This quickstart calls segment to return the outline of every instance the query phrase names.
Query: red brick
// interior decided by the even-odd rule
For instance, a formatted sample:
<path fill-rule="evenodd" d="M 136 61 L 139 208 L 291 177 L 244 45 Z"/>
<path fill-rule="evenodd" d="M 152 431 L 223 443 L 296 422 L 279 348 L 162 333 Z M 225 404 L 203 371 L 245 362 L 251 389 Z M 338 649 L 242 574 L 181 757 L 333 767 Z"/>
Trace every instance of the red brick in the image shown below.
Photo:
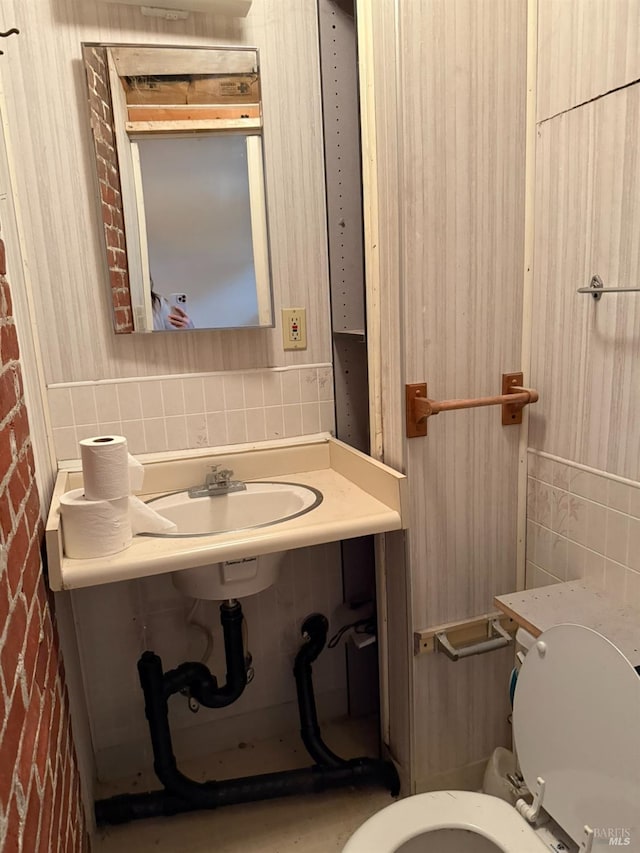
<path fill-rule="evenodd" d="M 6 491 L 0 493 L 0 542 L 3 544 L 7 544 L 13 530 L 13 515 L 8 494 Z"/>
<path fill-rule="evenodd" d="M 52 690 L 51 694 L 52 714 L 50 728 L 50 749 L 54 757 L 57 750 L 61 720 L 61 703 L 57 690 Z"/>
<path fill-rule="evenodd" d="M 2 481 L 16 461 L 15 456 L 13 433 L 10 423 L 7 423 L 0 431 L 0 479 Z"/>
<path fill-rule="evenodd" d="M 21 373 L 19 366 L 16 366 L 15 373 L 15 377 L 17 392 L 18 399 L 22 401 L 24 397 L 24 386 Z"/>
<path fill-rule="evenodd" d="M 69 820 L 69 826 L 73 834 L 74 830 L 75 818 L 72 800 L 73 785 L 75 773 L 67 772 L 65 789 L 63 793 L 63 802 L 66 803 Z M 72 766 L 70 761 L 68 764 L 68 769 L 70 770 Z M 68 849 L 74 849 L 72 846 Z"/>
<path fill-rule="evenodd" d="M 0 578 L 0 635 L 2 634 L 9 615 L 10 605 L 11 601 L 9 595 L 9 591 L 6 576 L 3 574 Z M 5 717 L 0 717 L 0 726 L 2 725 L 2 721 Z"/>
<path fill-rule="evenodd" d="M 14 516 L 18 516 L 21 505 L 26 496 L 27 490 L 26 479 L 28 483 L 29 474 L 26 460 L 24 456 L 19 460 L 17 465 L 9 480 L 8 489 Z"/>
<path fill-rule="evenodd" d="M 0 800 L 5 802 L 11 788 L 13 780 L 14 767 L 19 748 L 25 712 L 21 690 L 17 688 L 14 692 L 4 731 L 0 743 Z"/>
<path fill-rule="evenodd" d="M 16 434 L 16 444 L 20 447 L 18 454 L 18 464 L 16 468 L 16 475 L 20 480 L 25 489 L 25 493 L 33 486 L 33 473 L 30 469 L 26 449 L 30 440 L 28 429 L 28 420 L 26 417 L 26 409 L 22 409 L 20 416 L 20 430 L 24 424 L 27 428 L 26 431 L 22 436 L 22 443 L 18 445 L 18 434 Z M 24 412 L 24 418 L 21 417 Z"/>
<path fill-rule="evenodd" d="M 37 602 L 31 609 L 31 615 L 27 627 L 26 642 L 24 650 L 24 668 L 27 685 L 30 691 L 32 685 L 35 673 L 35 664 L 40 643 L 40 616 Z"/>
<path fill-rule="evenodd" d="M 35 701 L 33 700 L 28 703 L 24 720 L 21 746 L 17 765 L 16 769 L 18 778 L 25 792 L 29 786 L 29 781 L 32 775 L 34 751 L 41 713 L 41 701 Z"/>
<path fill-rule="evenodd" d="M 111 226 L 113 223 L 113 216 L 112 214 L 113 208 L 107 204 L 103 202 L 101 208 L 102 206 L 102 219 L 104 224 Z M 106 174 L 106 166 L 103 165 L 102 167 Z"/>
<path fill-rule="evenodd" d="M 54 632 L 53 627 L 54 611 L 54 607 L 52 603 L 49 607 L 49 611 L 48 618 L 44 620 L 43 625 L 43 630 L 47 643 L 50 644 L 54 642 Z"/>
<path fill-rule="evenodd" d="M 32 482 L 24 512 L 28 532 L 32 535 L 35 531 L 40 531 L 41 522 L 40 509 L 40 503 L 38 491 L 34 480 Z"/>
<path fill-rule="evenodd" d="M 59 744 L 58 745 L 58 751 L 65 770 L 65 779 L 67 778 L 70 765 L 68 748 L 69 746 L 69 741 L 70 727 L 68 715 L 65 708 L 62 724 Z"/>
<path fill-rule="evenodd" d="M 45 689 L 47 678 L 47 673 L 49 666 L 49 655 L 50 645 L 46 638 L 40 643 L 39 643 L 36 660 L 34 674 L 34 682 L 41 690 Z"/>
<path fill-rule="evenodd" d="M 31 441 L 30 441 L 26 448 L 26 453 L 29 469 L 32 473 L 35 478 L 35 460 L 33 451 L 33 447 Z"/>
<path fill-rule="evenodd" d="M 50 592 L 44 583 L 38 584 L 37 595 L 40 612 L 41 624 L 44 626 L 51 617 L 49 610 L 50 610 L 48 595 Z"/>
<path fill-rule="evenodd" d="M 96 152 L 98 156 L 102 158 L 106 161 L 109 161 L 113 156 L 113 149 L 111 148 L 100 139 L 96 138 L 95 143 Z M 103 200 L 107 201 L 106 200 L 103 196 Z"/>
<path fill-rule="evenodd" d="M 40 544 L 38 539 L 34 538 L 31 542 L 25 564 L 22 581 L 22 590 L 29 607 L 32 601 L 36 596 L 36 589 L 42 575 L 42 570 L 40 552 Z"/>
<path fill-rule="evenodd" d="M 44 779 L 47 765 L 47 761 L 50 756 L 51 750 L 51 717 L 53 710 L 53 703 L 51 693 L 45 697 L 43 705 L 35 758 L 35 765 L 39 773 L 41 779 Z M 55 761 L 55 745 L 52 757 Z"/>
<path fill-rule="evenodd" d="M 113 148 L 114 144 L 114 136 L 112 127 L 110 122 L 105 121 L 103 128 L 103 138 L 106 144 Z"/>
<path fill-rule="evenodd" d="M 115 191 L 111 186 L 107 185 L 101 185 L 101 196 L 103 204 L 114 206 L 116 202 L 116 195 Z M 115 242 L 114 245 L 118 245 Z"/>
<path fill-rule="evenodd" d="M 15 366 L 11 366 L 0 374 L 0 421 L 3 421 L 7 416 L 15 407 L 18 401 L 17 391 L 16 372 Z M 0 478 L 5 473 L 0 470 Z"/>
<path fill-rule="evenodd" d="M 123 247 L 121 246 L 119 236 L 120 232 L 111 226 L 105 227 L 105 233 L 107 245 L 119 253 L 117 263 L 117 268 L 123 268 L 124 260 Z"/>
<path fill-rule="evenodd" d="M 12 308 L 12 300 L 10 288 L 7 281 L 0 281 L 0 311 L 2 316 L 7 317 L 11 317 L 13 313 Z"/>
<path fill-rule="evenodd" d="M 20 513 L 20 508 L 22 503 L 26 496 L 26 489 L 22 479 L 19 475 L 16 469 L 13 473 L 9 481 L 8 490 L 10 500 L 14 515 L 16 518 Z M 26 523 L 25 521 L 25 530 L 27 530 Z"/>
<path fill-rule="evenodd" d="M 19 352 L 18 343 L 15 325 L 11 323 L 0 328 L 0 363 L 6 364 L 19 358 Z"/>
<path fill-rule="evenodd" d="M 52 643 L 49 650 L 46 684 L 44 685 L 53 690 L 58 675 L 60 664 L 60 657 L 57 643 Z"/>
<path fill-rule="evenodd" d="M 133 329 L 131 318 L 131 312 L 126 308 L 117 308 L 114 312 L 114 325 L 116 333 L 128 333 L 134 330 Z"/>
<path fill-rule="evenodd" d="M 0 275 L 5 277 L 6 273 L 6 251 L 4 241 L 0 239 Z"/>
<path fill-rule="evenodd" d="M 114 308 L 127 308 L 131 306 L 131 298 L 130 294 L 128 290 L 120 290 L 112 292 Z"/>
<path fill-rule="evenodd" d="M 60 845 L 61 822 L 65 813 L 62 807 L 63 793 L 62 777 L 60 773 L 60 778 L 55 778 L 54 795 L 51 812 L 51 825 L 50 832 L 49 851 L 59 851 Z"/>
<path fill-rule="evenodd" d="M 13 415 L 11 419 L 17 453 L 21 460 L 24 456 L 24 448 L 30 440 L 28 419 L 26 408 L 22 403 Z M 21 383 L 21 373 L 18 369 L 16 373 L 16 380 Z M 25 458 L 24 463 L 25 470 L 28 470 L 28 463 Z M 22 399 L 22 392 L 20 396 Z"/>
<path fill-rule="evenodd" d="M 41 812 L 41 800 L 36 787 L 35 782 L 32 782 L 28 800 L 23 833 L 23 849 L 26 851 L 36 851 Z"/>
<path fill-rule="evenodd" d="M 50 777 L 47 774 L 42 803 L 42 812 L 40 834 L 38 848 L 39 853 L 49 853 L 49 839 L 52 815 L 53 801 L 53 788 Z"/>
<path fill-rule="evenodd" d="M 7 819 L 7 833 L 3 850 L 6 853 L 16 853 L 23 848 L 20 842 L 20 820 L 15 793 L 12 798 L 6 813 Z"/>
<path fill-rule="evenodd" d="M 22 517 L 19 522 L 9 546 L 8 557 L 8 577 L 12 596 L 15 596 L 21 582 L 23 572 L 30 544 L 29 535 L 24 517 Z"/>
<path fill-rule="evenodd" d="M 20 596 L 16 601 L 12 612 L 8 620 L 8 625 L 5 640 L 0 653 L 0 661 L 2 668 L 7 692 L 11 694 L 16 673 L 19 657 L 25 641 L 27 622 L 27 611 L 23 600 Z"/>
<path fill-rule="evenodd" d="M 111 98 L 104 80 L 101 79 L 97 72 L 96 74 L 95 83 L 95 92 L 99 97 L 101 101 L 106 102 Z"/>
<path fill-rule="evenodd" d="M 110 285 L 113 291 L 116 291 L 123 288 L 125 283 L 124 280 L 124 273 L 122 270 L 112 269 L 110 272 Z M 129 302 L 130 305 L 130 299 Z"/>

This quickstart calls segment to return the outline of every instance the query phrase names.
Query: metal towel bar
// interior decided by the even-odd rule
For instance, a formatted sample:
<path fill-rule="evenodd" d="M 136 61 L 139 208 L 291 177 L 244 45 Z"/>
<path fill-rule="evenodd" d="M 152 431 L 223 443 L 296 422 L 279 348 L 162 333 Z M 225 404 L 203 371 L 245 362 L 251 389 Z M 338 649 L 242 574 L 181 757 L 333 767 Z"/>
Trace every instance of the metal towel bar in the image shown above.
<path fill-rule="evenodd" d="M 577 293 L 584 293 L 591 294 L 596 301 L 600 300 L 603 294 L 608 293 L 617 293 L 640 292 L 640 287 L 629 287 L 625 288 L 619 287 L 605 287 L 603 282 L 599 275 L 594 275 L 592 278 L 589 286 L 577 289 Z"/>

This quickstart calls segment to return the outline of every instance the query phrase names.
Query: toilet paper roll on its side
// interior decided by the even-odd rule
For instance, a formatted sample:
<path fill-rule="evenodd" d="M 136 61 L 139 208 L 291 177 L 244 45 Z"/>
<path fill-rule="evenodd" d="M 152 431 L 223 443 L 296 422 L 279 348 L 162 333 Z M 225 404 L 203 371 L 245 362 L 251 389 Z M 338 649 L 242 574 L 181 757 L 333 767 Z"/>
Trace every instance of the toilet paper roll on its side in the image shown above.
<path fill-rule="evenodd" d="M 86 498 L 82 489 L 76 489 L 62 495 L 60 499 L 60 512 L 62 519 L 64 550 L 67 557 L 82 559 L 111 555 L 122 551 L 131 544 L 132 534 L 129 512 L 129 497 L 110 500 L 93 501 Z"/>
<path fill-rule="evenodd" d="M 144 467 L 128 453 L 126 437 L 113 435 L 111 436 L 99 436 L 81 440 L 80 445 L 85 496 L 91 500 L 111 500 L 128 496 L 130 492 L 139 490 L 143 485 Z"/>

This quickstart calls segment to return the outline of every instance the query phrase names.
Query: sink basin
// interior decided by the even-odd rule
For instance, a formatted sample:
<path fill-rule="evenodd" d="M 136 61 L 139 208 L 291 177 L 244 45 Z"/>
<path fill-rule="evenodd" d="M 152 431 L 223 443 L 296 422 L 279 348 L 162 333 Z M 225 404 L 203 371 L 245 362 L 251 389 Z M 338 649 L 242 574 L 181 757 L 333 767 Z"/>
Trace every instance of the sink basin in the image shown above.
<path fill-rule="evenodd" d="M 272 482 L 250 482 L 245 490 L 222 495 L 189 498 L 187 489 L 149 500 L 149 505 L 177 525 L 177 533 L 146 533 L 141 535 L 168 538 L 203 536 L 270 525 L 292 519 L 311 511 L 323 501 L 322 493 L 311 487 L 294 483 Z"/>
<path fill-rule="evenodd" d="M 274 584 L 278 579 L 281 567 L 286 556 L 286 551 L 270 554 L 216 563 L 173 572 L 172 577 L 173 584 L 181 593 L 192 598 L 219 601 L 242 598 L 259 593 Z"/>
<path fill-rule="evenodd" d="M 153 508 L 177 525 L 177 533 L 146 533 L 141 535 L 168 538 L 187 538 L 263 527 L 295 518 L 309 512 L 322 502 L 322 493 L 314 488 L 294 483 L 272 482 L 252 482 L 246 484 L 246 490 L 221 495 L 190 498 L 187 489 L 172 493 L 147 501 Z M 187 596 L 217 601 L 244 597 L 258 593 L 276 582 L 286 552 L 272 554 L 204 565 L 172 573 L 172 580 L 175 587 Z"/>

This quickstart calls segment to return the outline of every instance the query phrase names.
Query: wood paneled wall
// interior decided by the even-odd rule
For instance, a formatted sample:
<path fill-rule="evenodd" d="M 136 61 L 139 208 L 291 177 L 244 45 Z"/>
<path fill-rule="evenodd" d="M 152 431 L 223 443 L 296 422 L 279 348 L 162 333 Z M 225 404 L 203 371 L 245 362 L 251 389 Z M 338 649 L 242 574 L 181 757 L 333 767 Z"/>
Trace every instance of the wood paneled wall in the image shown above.
<path fill-rule="evenodd" d="M 640 3 L 636 0 L 538 0 L 538 53 L 537 118 L 541 121 L 640 78 Z"/>
<path fill-rule="evenodd" d="M 16 154 L 16 190 L 23 209 L 25 258 L 31 273 L 47 383 L 66 381 L 326 362 L 331 360 L 328 276 L 316 4 L 313 0 L 256 0 L 246 20 L 193 13 L 184 23 L 144 17 L 138 8 L 104 3 L 81 3 L 76 0 L 6 0 L 0 10 L 0 27 L 18 26 L 22 33 L 8 42 L 2 66 L 10 134 Z M 283 353 L 280 330 L 199 332 L 192 334 L 115 336 L 112 330 L 106 268 L 103 257 L 86 94 L 80 50 L 81 41 L 97 41 L 175 44 L 251 44 L 260 49 L 265 127 L 266 172 L 276 316 L 281 306 L 302 305 L 307 307 L 309 348 L 305 351 Z"/>
<path fill-rule="evenodd" d="M 428 4 L 403 4 L 400 22 L 403 232 L 401 245 L 407 382 L 427 380 L 429 393 L 437 399 L 498 394 L 501 373 L 520 368 L 524 210 L 526 4 L 507 0 L 434 0 Z M 518 428 L 503 429 L 497 409 L 449 413 L 430 422 L 428 438 L 408 441 L 408 463 L 412 500 L 409 539 L 414 627 L 419 628 L 490 611 L 493 596 L 515 586 Z M 416 660 L 414 703 L 420 724 L 416 729 L 417 783 L 485 758 L 494 746 L 507 739 L 507 656 L 498 654 L 460 666 L 442 658 Z"/>
<path fill-rule="evenodd" d="M 378 241 L 368 254 L 378 261 L 382 323 L 398 309 L 400 340 L 387 342 L 383 325 L 381 403 L 385 457 L 405 466 L 410 482 L 410 524 L 407 555 L 411 626 L 416 629 L 488 611 L 494 594 L 515 588 L 518 429 L 502 429 L 497 409 L 449 413 L 430 420 L 428 438 L 404 441 L 398 382 L 428 381 L 430 395 L 439 398 L 496 394 L 502 372 L 520 368 L 522 306 L 527 4 L 508 0 L 430 0 L 426 2 L 396 4 L 396 22 L 376 7 L 373 17 L 394 27 L 395 40 L 379 35 L 374 45 L 380 75 L 375 85 Z M 455 664 L 437 655 L 413 659 L 414 779 L 416 789 L 478 782 L 476 774 L 494 746 L 508 741 L 507 675 L 512 657 L 507 651 Z M 388 600 L 402 602 L 402 580 L 393 574 L 394 565 L 387 574 L 398 594 Z"/>

